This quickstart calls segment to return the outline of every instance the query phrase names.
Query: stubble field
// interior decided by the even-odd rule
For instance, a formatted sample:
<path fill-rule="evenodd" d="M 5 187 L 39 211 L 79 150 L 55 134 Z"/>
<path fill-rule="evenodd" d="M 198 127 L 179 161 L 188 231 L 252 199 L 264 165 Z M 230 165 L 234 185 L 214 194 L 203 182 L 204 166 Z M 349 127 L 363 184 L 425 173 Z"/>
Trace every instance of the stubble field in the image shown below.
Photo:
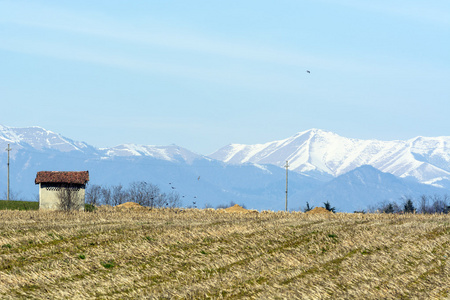
<path fill-rule="evenodd" d="M 0 211 L 0 299 L 7 299 L 200 299 L 445 299 L 450 298 L 450 217 L 445 215 L 321 214 L 285 213 L 225 213 L 212 210 L 188 210 L 106 209 L 92 213 L 82 212 L 72 213 L 29 211 Z"/>

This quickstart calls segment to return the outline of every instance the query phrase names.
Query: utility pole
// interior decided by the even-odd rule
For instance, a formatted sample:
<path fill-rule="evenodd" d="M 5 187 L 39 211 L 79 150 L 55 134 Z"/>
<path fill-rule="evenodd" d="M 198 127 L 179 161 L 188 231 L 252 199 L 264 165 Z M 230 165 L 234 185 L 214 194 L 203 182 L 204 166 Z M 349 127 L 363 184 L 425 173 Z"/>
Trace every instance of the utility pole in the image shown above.
<path fill-rule="evenodd" d="M 287 160 L 286 162 L 286 166 L 285 164 L 286 172 L 286 191 L 285 208 L 286 213 L 287 211 L 288 195 L 288 171 L 289 165 Z"/>
<path fill-rule="evenodd" d="M 10 152 L 12 149 L 10 148 L 10 144 L 8 144 L 6 151 L 8 151 L 7 166 L 7 199 L 9 202 L 10 198 L 10 167 L 9 169 L 10 161 Z"/>

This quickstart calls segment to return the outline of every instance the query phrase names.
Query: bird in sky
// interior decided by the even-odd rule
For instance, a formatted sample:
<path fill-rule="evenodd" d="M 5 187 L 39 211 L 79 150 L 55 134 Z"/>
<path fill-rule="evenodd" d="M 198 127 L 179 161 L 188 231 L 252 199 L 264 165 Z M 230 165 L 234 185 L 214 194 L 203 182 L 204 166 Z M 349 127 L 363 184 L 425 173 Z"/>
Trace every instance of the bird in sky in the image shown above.
<path fill-rule="evenodd" d="M 306 71 L 309 75 L 311 73 L 310 70 L 306 70 Z"/>

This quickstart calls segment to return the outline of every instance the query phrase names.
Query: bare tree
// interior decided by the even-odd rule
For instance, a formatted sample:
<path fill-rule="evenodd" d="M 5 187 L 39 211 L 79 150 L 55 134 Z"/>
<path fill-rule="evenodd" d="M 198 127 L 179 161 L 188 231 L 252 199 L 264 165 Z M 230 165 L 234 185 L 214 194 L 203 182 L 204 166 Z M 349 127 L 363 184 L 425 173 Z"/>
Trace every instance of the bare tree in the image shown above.
<path fill-rule="evenodd" d="M 431 213 L 428 203 L 428 197 L 426 195 L 422 195 L 420 201 L 420 213 L 422 214 L 426 214 Z"/>
<path fill-rule="evenodd" d="M 147 182 L 141 181 L 139 182 L 132 182 L 130 186 L 129 191 L 130 200 L 137 203 L 141 205 L 148 206 L 150 196 Z"/>
<path fill-rule="evenodd" d="M 161 207 L 161 195 L 159 187 L 156 185 L 142 181 L 140 182 L 133 182 L 129 189 L 129 193 L 131 201 L 135 202 L 141 205 L 151 207 L 151 208 L 156 207 Z"/>
<path fill-rule="evenodd" d="M 162 194 L 160 198 L 161 198 L 163 207 L 174 208 L 179 207 L 181 206 L 181 202 L 179 193 L 175 192 L 172 192 L 168 194 Z"/>
<path fill-rule="evenodd" d="M 83 206 L 83 202 L 80 195 L 79 190 L 80 190 L 80 186 L 76 184 L 65 184 L 60 187 L 57 196 L 59 200 L 58 207 L 60 210 L 67 211 L 80 210 Z"/>
<path fill-rule="evenodd" d="M 402 212 L 402 210 L 398 204 L 394 201 L 390 202 L 384 201 L 378 205 L 377 211 L 389 214 L 398 213 Z"/>
<path fill-rule="evenodd" d="M 181 207 L 182 205 L 180 197 L 180 194 L 176 192 L 171 192 L 167 198 L 167 203 L 170 208 Z"/>
<path fill-rule="evenodd" d="M 24 201 L 24 199 L 20 196 L 20 192 L 17 192 L 17 194 L 14 190 L 10 190 L 10 192 L 9 199 L 12 200 L 20 201 Z M 5 191 L 3 195 L 3 199 L 7 199 L 7 192 Z"/>
<path fill-rule="evenodd" d="M 160 189 L 157 185 L 151 184 L 150 183 L 147 187 L 147 191 L 148 197 L 149 202 L 148 202 L 147 206 L 149 206 L 152 208 L 157 207 L 161 207 L 162 205 L 164 196 L 162 196 Z"/>
<path fill-rule="evenodd" d="M 420 209 L 420 213 L 425 214 L 443 213 L 445 214 L 449 213 L 450 208 L 449 203 L 449 196 L 447 195 L 438 195 L 430 196 L 422 195 L 421 198 Z"/>
<path fill-rule="evenodd" d="M 433 212 L 434 213 L 442 213 L 447 214 L 448 212 L 448 196 L 446 195 L 443 196 L 435 195 L 433 197 L 433 203 L 431 207 L 431 209 Z"/>
<path fill-rule="evenodd" d="M 99 205 L 102 199 L 102 187 L 94 184 L 95 185 L 89 185 L 87 189 L 86 187 L 86 203 L 94 205 Z"/>
<path fill-rule="evenodd" d="M 112 194 L 111 199 L 112 197 L 112 202 L 114 206 L 119 205 L 126 202 L 128 192 L 125 190 L 123 188 L 121 184 L 117 185 L 112 187 Z"/>
<path fill-rule="evenodd" d="M 108 187 L 102 187 L 101 193 L 102 195 L 102 203 L 108 205 L 112 205 L 111 196 L 111 189 Z"/>
<path fill-rule="evenodd" d="M 128 189 L 124 189 L 121 184 L 110 187 L 102 187 L 98 185 L 91 185 L 86 193 L 86 201 L 90 204 L 99 204 L 118 205 L 130 201 L 152 208 L 163 207 L 171 207 L 169 208 L 179 207 L 182 205 L 179 194 L 173 190 L 170 194 L 162 193 L 160 189 L 157 185 L 145 182 L 146 181 L 137 181 L 131 183 Z"/>
<path fill-rule="evenodd" d="M 437 214 L 442 213 L 446 214 L 450 213 L 449 196 L 445 194 L 446 195 L 436 195 L 432 196 L 422 195 L 417 201 L 418 205 L 418 209 L 416 210 L 413 204 L 413 198 L 408 196 L 409 197 L 402 197 L 403 203 L 401 207 L 396 202 L 383 202 L 379 204 L 375 207 L 370 207 L 370 212 L 380 212 L 391 213 L 408 212 L 410 213 L 415 211 L 422 214 Z"/>

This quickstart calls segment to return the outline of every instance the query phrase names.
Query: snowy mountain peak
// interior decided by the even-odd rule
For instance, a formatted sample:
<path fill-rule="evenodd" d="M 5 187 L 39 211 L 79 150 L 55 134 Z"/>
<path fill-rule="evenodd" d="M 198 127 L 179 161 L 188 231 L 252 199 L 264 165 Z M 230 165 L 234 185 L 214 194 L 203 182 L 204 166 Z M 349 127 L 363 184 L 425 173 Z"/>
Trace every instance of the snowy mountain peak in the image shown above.
<path fill-rule="evenodd" d="M 77 151 L 79 153 L 83 153 L 92 155 L 105 159 L 118 156 L 125 157 L 140 157 L 145 156 L 175 162 L 175 161 L 191 163 L 193 160 L 201 158 L 209 160 L 210 159 L 192 152 L 176 145 L 164 146 L 125 144 L 119 145 L 115 147 L 99 149 L 82 142 L 74 141 L 61 135 L 37 126 L 21 128 L 15 128 L 0 125 L 0 148 L 9 143 L 14 150 L 25 149 L 34 149 L 42 151 L 48 149 L 63 152 Z"/>
<path fill-rule="evenodd" d="M 295 156 L 295 150 L 309 143 L 310 140 L 315 138 L 319 140 L 334 136 L 338 136 L 336 134 L 318 129 L 312 129 L 306 131 L 300 132 L 288 138 L 262 144 L 247 145 L 241 144 L 231 144 L 220 149 L 209 156 L 210 158 L 221 160 L 225 162 L 236 164 L 260 161 L 257 163 L 263 163 L 266 158 L 272 160 L 271 164 L 279 165 L 280 166 L 285 164 L 285 161 Z M 273 162 L 273 157 L 278 157 L 277 162 Z M 278 149 L 286 149 L 280 153 Z"/>
<path fill-rule="evenodd" d="M 450 137 L 418 137 L 407 140 L 386 141 L 353 139 L 340 136 L 332 132 L 319 129 L 309 129 L 284 139 L 255 145 L 233 144 L 223 147 L 208 157 L 232 164 L 250 163 L 260 165 L 274 165 L 282 168 L 289 160 L 289 169 L 296 172 L 319 176 L 330 176 L 337 177 L 363 165 L 369 165 L 383 172 L 390 173 L 400 177 L 411 177 L 423 183 L 438 185 L 446 185 L 450 180 Z M 25 149 L 36 149 L 40 151 L 50 150 L 64 152 L 70 152 L 75 151 L 80 154 L 87 154 L 106 159 L 119 156 L 124 157 L 149 157 L 174 162 L 184 162 L 191 163 L 197 159 L 209 160 L 209 158 L 192 152 L 176 145 L 164 146 L 125 144 L 110 148 L 98 149 L 81 142 L 77 142 L 37 126 L 22 128 L 15 128 L 0 125 L 0 147 L 5 147 L 9 143 L 14 150 Z"/>
<path fill-rule="evenodd" d="M 8 143 L 16 145 L 16 147 L 21 148 L 29 147 L 40 150 L 46 149 L 50 149 L 64 152 L 68 152 L 76 150 L 79 151 L 83 151 L 82 149 L 89 147 L 85 143 L 77 142 L 71 140 L 53 132 L 37 126 L 21 128 L 8 127 L 0 125 L 0 144 L 6 144 Z"/>
<path fill-rule="evenodd" d="M 196 159 L 200 158 L 207 159 L 201 155 L 197 154 L 179 146 L 175 145 L 164 146 L 146 145 L 127 144 L 123 144 L 108 149 L 104 149 L 107 156 L 111 157 L 118 156 L 147 156 L 168 161 L 183 161 L 188 163 L 192 163 Z"/>
<path fill-rule="evenodd" d="M 289 161 L 289 171 L 303 172 L 303 174 L 289 174 L 290 204 L 299 208 L 299 201 L 308 201 L 313 205 L 320 205 L 327 199 L 340 210 L 348 211 L 365 209 L 376 202 L 388 199 L 398 199 L 403 195 L 413 195 L 446 193 L 450 188 L 450 137 L 429 138 L 419 137 L 405 141 L 387 141 L 349 139 L 328 131 L 313 129 L 298 133 L 288 138 L 262 144 L 248 145 L 231 144 L 210 155 L 230 163 L 226 164 L 192 152 L 176 145 L 165 146 L 124 144 L 109 148 L 99 149 L 67 138 L 39 127 L 16 128 L 0 126 L 0 147 L 5 147 L 8 142 L 13 150 L 12 163 L 14 167 L 13 187 L 31 194 L 36 193 L 35 180 L 36 172 L 42 170 L 89 170 L 92 175 L 92 184 L 127 184 L 136 180 L 156 183 L 166 192 L 179 191 L 187 201 L 196 201 L 198 205 L 205 205 L 212 201 L 218 202 L 241 201 L 250 207 L 261 209 L 284 209 L 283 201 L 279 201 L 284 194 L 285 162 Z M 398 178 L 393 175 L 414 178 L 429 185 L 422 185 L 409 179 Z M 6 172 L 6 164 L 2 164 L 0 172 Z M 247 165 L 232 166 L 243 162 Z"/>
<path fill-rule="evenodd" d="M 261 144 L 249 145 L 229 145 L 210 155 L 211 158 L 234 164 L 248 163 L 271 164 L 281 167 L 285 165 L 286 160 L 290 162 L 290 169 L 301 173 L 315 172 L 326 173 L 336 177 L 363 165 L 370 165 L 382 171 L 402 177 L 413 177 L 422 182 L 432 181 L 436 178 L 450 178 L 450 137 L 443 137 L 431 138 L 419 137 L 405 141 L 387 141 L 354 139 L 342 137 L 332 132 L 318 129 L 311 129 L 296 134 L 286 139 Z"/>

